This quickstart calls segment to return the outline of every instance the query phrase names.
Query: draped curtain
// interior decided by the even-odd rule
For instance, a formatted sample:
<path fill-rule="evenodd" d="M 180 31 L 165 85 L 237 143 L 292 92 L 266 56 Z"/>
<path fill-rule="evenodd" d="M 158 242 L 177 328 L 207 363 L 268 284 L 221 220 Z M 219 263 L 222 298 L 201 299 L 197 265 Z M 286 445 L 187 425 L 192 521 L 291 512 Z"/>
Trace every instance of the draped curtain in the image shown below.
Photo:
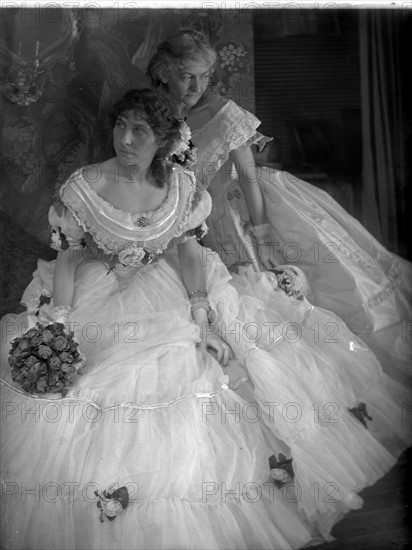
<path fill-rule="evenodd" d="M 360 13 L 360 50 L 361 96 L 363 147 L 363 223 L 370 232 L 387 247 L 395 252 L 401 252 L 399 243 L 406 212 L 406 189 L 403 118 L 402 113 L 402 100 L 400 74 L 400 47 L 399 40 L 403 14 L 396 10 L 366 10 Z"/>

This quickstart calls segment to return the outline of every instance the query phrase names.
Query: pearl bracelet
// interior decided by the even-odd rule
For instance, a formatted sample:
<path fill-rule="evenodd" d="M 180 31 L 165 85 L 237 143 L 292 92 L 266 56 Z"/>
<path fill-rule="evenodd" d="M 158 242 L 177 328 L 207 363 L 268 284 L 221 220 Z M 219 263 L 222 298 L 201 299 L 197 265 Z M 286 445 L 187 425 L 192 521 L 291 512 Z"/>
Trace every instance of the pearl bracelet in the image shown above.
<path fill-rule="evenodd" d="M 207 291 L 201 290 L 195 290 L 197 291 L 193 291 L 189 293 L 188 292 L 188 296 L 190 300 L 194 297 L 197 296 L 205 298 L 207 298 Z"/>
<path fill-rule="evenodd" d="M 200 303 L 193 305 L 191 308 L 192 313 L 200 309 L 203 309 L 207 311 L 208 312 L 210 311 L 210 307 L 208 303 Z"/>

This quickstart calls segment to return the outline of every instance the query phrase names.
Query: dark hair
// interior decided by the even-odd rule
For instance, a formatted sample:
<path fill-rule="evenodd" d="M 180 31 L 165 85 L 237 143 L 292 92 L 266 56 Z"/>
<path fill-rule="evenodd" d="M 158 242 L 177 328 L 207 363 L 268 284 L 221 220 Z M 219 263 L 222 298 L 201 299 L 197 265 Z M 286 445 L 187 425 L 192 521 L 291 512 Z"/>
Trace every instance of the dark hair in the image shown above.
<path fill-rule="evenodd" d="M 148 122 L 159 144 L 159 146 L 151 166 L 152 173 L 160 187 L 164 186 L 165 182 L 171 171 L 171 164 L 168 159 L 173 144 L 180 139 L 180 123 L 174 114 L 173 107 L 168 97 L 160 92 L 149 88 L 133 89 L 125 93 L 122 99 L 113 106 L 109 113 L 109 117 L 112 128 L 114 127 L 119 116 L 126 111 L 132 111 L 137 113 Z"/>
<path fill-rule="evenodd" d="M 159 88 L 167 90 L 167 84 L 161 80 L 165 75 L 165 69 L 177 64 L 184 64 L 185 61 L 198 60 L 210 60 L 213 66 L 216 60 L 216 53 L 206 36 L 198 31 L 190 30 L 182 30 L 170 36 L 157 46 L 156 52 L 149 61 L 146 73 L 150 78 L 153 86 Z"/>

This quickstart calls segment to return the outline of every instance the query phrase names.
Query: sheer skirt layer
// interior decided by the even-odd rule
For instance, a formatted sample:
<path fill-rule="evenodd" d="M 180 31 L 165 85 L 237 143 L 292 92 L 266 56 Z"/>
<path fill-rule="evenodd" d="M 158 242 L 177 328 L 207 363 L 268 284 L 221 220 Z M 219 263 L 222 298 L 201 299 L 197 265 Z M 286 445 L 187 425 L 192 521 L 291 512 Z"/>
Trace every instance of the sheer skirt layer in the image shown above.
<path fill-rule="evenodd" d="M 220 259 L 211 251 L 198 247 L 207 272 L 207 286 L 218 332 L 230 343 L 235 354 L 226 373 L 212 357 L 196 349 L 200 330 L 191 322 L 190 305 L 180 279 L 175 255 L 146 268 L 111 273 L 100 263 L 80 262 L 77 267 L 73 318 L 76 334 L 88 365 L 64 401 L 51 402 L 30 399 L 3 386 L 1 399 L 8 404 L 2 432 L 3 461 L 8 492 L 2 515 L 8 548 L 299 548 L 310 541 L 315 531 L 330 539 L 330 529 L 343 513 L 362 504 L 356 493 L 386 473 L 409 441 L 400 406 L 405 393 L 402 387 L 386 378 L 372 352 L 335 316 L 272 290 L 267 275 L 244 270 L 231 279 Z M 99 523 L 94 490 L 108 489 L 115 484 L 128 486 L 133 502 L 112 522 Z M 279 490 L 270 479 L 268 457 L 282 453 L 293 459 L 294 479 Z M 25 294 L 26 299 L 40 288 L 50 288 L 55 264 L 39 261 L 39 268 Z M 373 419 L 366 428 L 348 411 L 364 400 Z M 3 318 L 4 333 L 12 340 L 24 319 L 24 315 Z M 317 322 L 322 331 L 328 322 L 338 329 L 337 342 L 329 342 L 324 335 L 312 336 Z M 2 348 L 3 377 L 10 382 L 7 342 Z M 251 380 L 254 386 L 238 385 L 238 396 L 226 386 L 235 387 L 236 373 Z M 298 339 L 289 330 L 301 327 Z"/>
<path fill-rule="evenodd" d="M 312 185 L 297 178 L 291 174 L 260 166 L 258 170 L 258 179 L 264 198 L 266 214 L 272 228 L 270 238 L 272 257 L 275 263 L 297 265 L 304 270 L 311 288 L 311 302 L 317 306 L 332 311 L 346 322 L 348 327 L 370 347 L 378 358 L 384 370 L 392 377 L 404 383 L 410 383 L 411 351 L 411 337 L 406 328 L 411 321 L 411 290 L 412 272 L 410 263 L 389 252 L 328 194 Z M 242 192 L 237 181 L 228 177 L 228 162 L 216 175 L 208 188 L 212 196 L 214 207 L 208 219 L 209 233 L 206 237 L 208 245 L 219 253 L 227 266 L 253 261 L 258 267 L 259 247 L 254 244 L 247 230 L 249 216 Z"/>

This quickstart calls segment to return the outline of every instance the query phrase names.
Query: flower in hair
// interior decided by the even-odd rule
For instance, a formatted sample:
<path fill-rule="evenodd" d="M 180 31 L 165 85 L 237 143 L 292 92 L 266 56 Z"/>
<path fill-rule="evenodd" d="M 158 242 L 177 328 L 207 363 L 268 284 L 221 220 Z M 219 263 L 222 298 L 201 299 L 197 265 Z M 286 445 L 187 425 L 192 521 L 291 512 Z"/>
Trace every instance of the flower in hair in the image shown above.
<path fill-rule="evenodd" d="M 191 170 L 197 161 L 197 149 L 191 141 L 191 132 L 189 127 L 183 120 L 180 124 L 180 137 L 173 145 L 170 154 L 171 161 L 179 164 L 183 167 Z"/>
<path fill-rule="evenodd" d="M 188 149 L 191 148 L 189 144 L 191 137 L 191 133 L 190 129 L 186 123 L 183 120 L 180 124 L 179 133 L 180 134 L 179 139 L 174 142 L 169 155 L 175 155 L 178 157 Z"/>

